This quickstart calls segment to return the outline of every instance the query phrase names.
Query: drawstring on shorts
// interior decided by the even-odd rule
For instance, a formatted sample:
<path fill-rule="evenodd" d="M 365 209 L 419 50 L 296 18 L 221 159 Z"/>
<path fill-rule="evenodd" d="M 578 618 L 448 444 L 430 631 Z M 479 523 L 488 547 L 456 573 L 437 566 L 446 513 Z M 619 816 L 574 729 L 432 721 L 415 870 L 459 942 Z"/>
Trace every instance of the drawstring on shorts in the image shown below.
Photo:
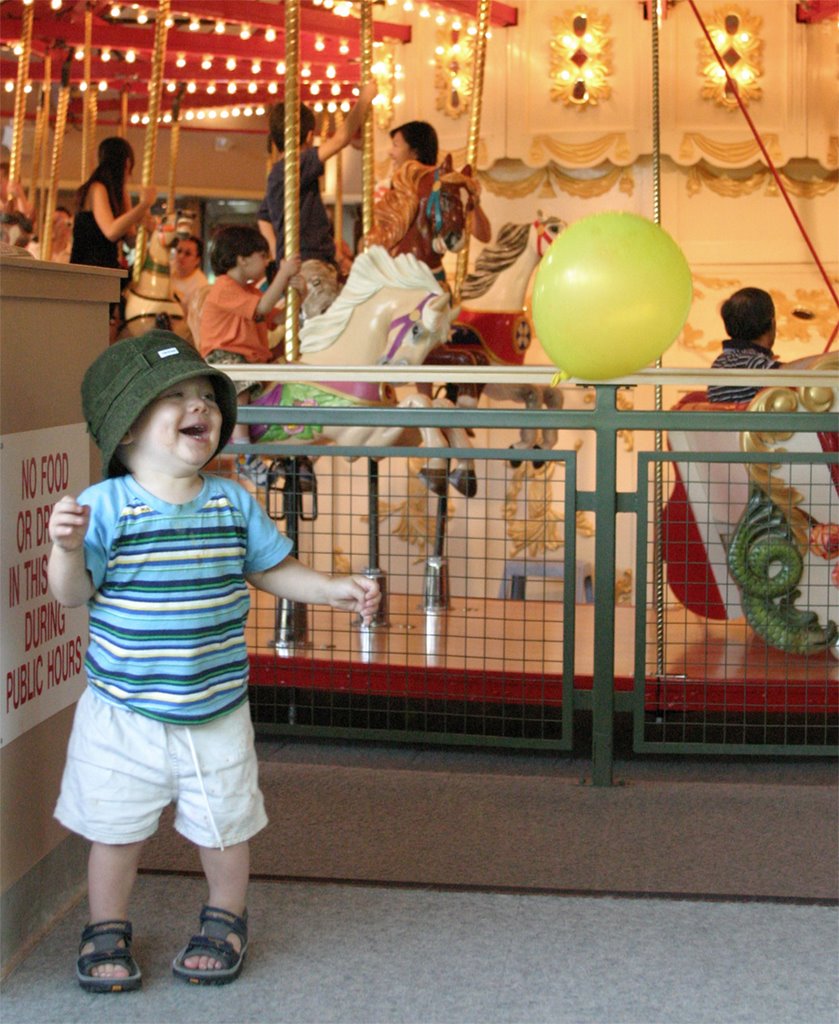
<path fill-rule="evenodd" d="M 211 809 L 205 786 L 201 769 L 193 741 L 190 728 L 186 726 L 185 730 L 189 745 L 199 784 L 211 825 L 216 837 L 220 850 L 224 850 L 224 844 Z"/>

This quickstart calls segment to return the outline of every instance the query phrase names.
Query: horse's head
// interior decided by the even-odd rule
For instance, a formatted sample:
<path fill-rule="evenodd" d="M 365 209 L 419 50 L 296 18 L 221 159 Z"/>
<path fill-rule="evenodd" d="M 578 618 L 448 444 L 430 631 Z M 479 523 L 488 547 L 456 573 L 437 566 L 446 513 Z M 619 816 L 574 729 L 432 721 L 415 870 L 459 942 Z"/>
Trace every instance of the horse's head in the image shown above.
<path fill-rule="evenodd" d="M 374 227 L 367 237 L 368 245 L 382 245 L 394 255 L 411 253 L 434 266 L 439 266 L 441 256 L 448 252 L 458 252 L 465 244 L 467 237 L 467 208 L 470 201 L 477 193 L 479 186 L 468 165 L 458 172 L 453 169 L 452 156 L 448 155 L 438 168 L 409 160 L 395 172 L 391 188 L 377 204 L 374 213 Z"/>
<path fill-rule="evenodd" d="M 387 338 L 387 348 L 379 360 L 380 365 L 421 365 L 431 349 L 447 340 L 454 315 L 448 292 L 438 293 L 429 292 L 418 300 L 408 311 L 394 318 L 389 327 Z"/>
<path fill-rule="evenodd" d="M 567 223 L 561 219 L 551 215 L 545 218 L 539 210 L 531 226 L 530 241 L 538 260 L 543 257 L 555 238 L 567 228 Z"/>
<path fill-rule="evenodd" d="M 419 192 L 420 214 L 419 228 L 422 234 L 430 239 L 431 248 L 440 257 L 447 252 L 459 252 L 465 244 L 468 236 L 466 210 L 477 193 L 479 187 L 470 166 L 466 165 L 459 173 L 453 169 L 452 155 L 448 154 L 441 165 L 433 170 L 428 169 L 421 181 Z"/>

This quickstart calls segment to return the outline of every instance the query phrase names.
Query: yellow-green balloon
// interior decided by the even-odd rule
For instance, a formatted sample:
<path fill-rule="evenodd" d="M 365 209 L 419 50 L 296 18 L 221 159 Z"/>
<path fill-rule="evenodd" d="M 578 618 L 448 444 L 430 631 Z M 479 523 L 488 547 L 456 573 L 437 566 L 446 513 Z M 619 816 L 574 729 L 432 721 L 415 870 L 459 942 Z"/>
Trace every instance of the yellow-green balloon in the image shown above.
<path fill-rule="evenodd" d="M 622 377 L 652 364 L 675 340 L 688 316 L 692 298 L 691 272 L 683 253 L 668 233 L 650 220 L 632 213 L 608 212 L 591 215 L 576 222 L 555 239 L 539 265 L 533 288 L 532 309 L 537 336 L 549 358 L 568 376 L 592 380 Z"/>

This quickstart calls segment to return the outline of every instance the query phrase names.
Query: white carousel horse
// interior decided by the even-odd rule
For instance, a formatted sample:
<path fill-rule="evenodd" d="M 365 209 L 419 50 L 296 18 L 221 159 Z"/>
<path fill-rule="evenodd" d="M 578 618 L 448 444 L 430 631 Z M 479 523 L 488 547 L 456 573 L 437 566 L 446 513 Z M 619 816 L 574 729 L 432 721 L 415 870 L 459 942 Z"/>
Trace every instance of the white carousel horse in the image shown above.
<path fill-rule="evenodd" d="M 132 281 L 125 291 L 125 321 L 122 337 L 138 336 L 157 326 L 163 326 L 185 338 L 190 337 L 189 327 L 182 306 L 171 294 L 171 280 L 170 261 L 171 247 L 176 238 L 189 236 L 192 232 L 192 218 L 184 214 L 163 218 L 154 230 L 148 236 L 143 266 L 139 281 Z"/>
<path fill-rule="evenodd" d="M 381 246 L 374 246 L 354 260 L 348 281 L 328 311 L 307 321 L 300 332 L 300 361 L 307 365 L 375 365 L 414 366 L 422 364 L 429 350 L 447 339 L 454 314 L 448 293 L 435 279 L 428 266 L 409 253 L 393 257 Z M 271 406 L 347 406 L 452 407 L 446 399 L 432 400 L 420 394 L 410 394 L 397 402 L 391 388 L 377 383 L 347 381 L 316 383 L 300 382 L 278 383 L 253 404 Z M 398 443 L 406 429 L 400 426 L 270 425 L 251 426 L 251 441 L 330 443 L 355 446 L 388 446 Z M 448 481 L 464 494 L 474 494 L 475 473 L 469 461 L 456 469 L 447 480 L 445 459 L 432 459 L 422 477 L 435 493 L 444 493 Z M 464 429 L 424 427 L 419 430 L 426 445 L 436 447 L 469 447 Z"/>
<path fill-rule="evenodd" d="M 530 320 L 524 308 L 527 287 L 533 271 L 552 242 L 568 226 L 560 218 L 538 214 L 530 224 L 504 224 L 495 241 L 483 249 L 477 259 L 474 271 L 466 277 L 460 296 L 462 308 L 453 326 L 452 348 L 468 350 L 477 346 L 485 361 L 492 364 L 521 365 L 532 337 Z M 484 386 L 482 393 L 493 399 L 520 402 L 528 409 L 562 408 L 562 392 L 556 388 L 526 384 L 491 383 Z M 535 430 L 522 430 L 520 441 L 512 447 L 529 448 L 538 440 Z M 557 442 L 557 430 L 542 430 L 542 445 L 552 448 Z M 477 396 L 459 396 L 458 404 L 473 404 Z"/>

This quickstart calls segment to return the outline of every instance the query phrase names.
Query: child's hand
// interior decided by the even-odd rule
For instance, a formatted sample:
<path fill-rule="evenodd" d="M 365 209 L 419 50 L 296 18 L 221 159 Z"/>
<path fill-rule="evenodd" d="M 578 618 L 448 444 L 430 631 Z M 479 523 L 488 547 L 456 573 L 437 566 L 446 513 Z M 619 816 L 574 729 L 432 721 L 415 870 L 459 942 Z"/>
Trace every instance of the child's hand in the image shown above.
<path fill-rule="evenodd" d="M 280 263 L 280 271 L 288 281 L 300 272 L 301 266 L 301 258 L 299 253 L 295 253 L 294 255 L 286 259 L 282 259 Z"/>
<path fill-rule="evenodd" d="M 79 505 L 73 496 L 64 495 L 54 506 L 50 515 L 48 527 L 50 537 L 55 546 L 65 551 L 74 551 L 80 549 L 83 545 L 90 518 L 90 507 Z"/>
<path fill-rule="evenodd" d="M 328 602 L 332 607 L 357 612 L 365 625 L 370 624 L 380 603 L 381 595 L 378 583 L 375 579 L 360 575 L 333 577 L 329 582 L 329 591 Z"/>

